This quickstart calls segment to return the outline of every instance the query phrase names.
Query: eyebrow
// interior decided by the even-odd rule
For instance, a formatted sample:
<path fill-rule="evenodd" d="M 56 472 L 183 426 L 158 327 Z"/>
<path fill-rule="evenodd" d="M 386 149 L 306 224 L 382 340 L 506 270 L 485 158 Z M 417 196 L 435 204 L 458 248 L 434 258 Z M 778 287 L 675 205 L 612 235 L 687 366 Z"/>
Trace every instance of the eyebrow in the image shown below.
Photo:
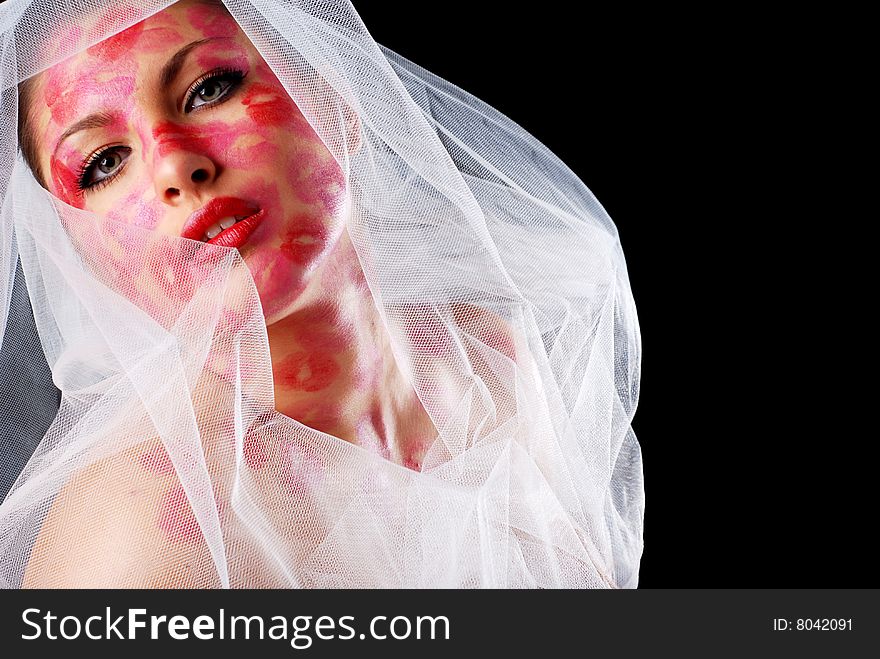
<path fill-rule="evenodd" d="M 207 38 L 195 41 L 190 43 L 178 50 L 162 68 L 159 77 L 161 88 L 167 87 L 172 83 L 179 73 L 188 54 L 195 48 L 203 44 L 217 39 L 217 37 L 212 38 Z"/>
<path fill-rule="evenodd" d="M 178 50 L 162 68 L 159 77 L 161 88 L 167 88 L 175 79 L 182 68 L 187 55 L 194 49 L 208 42 L 221 39 L 221 37 L 212 37 L 198 40 L 190 43 Z M 105 112 L 97 112 L 89 115 L 73 124 L 64 132 L 56 143 L 53 156 L 57 153 L 58 149 L 63 142 L 74 134 L 84 130 L 107 127 L 113 120 L 113 116 Z"/>

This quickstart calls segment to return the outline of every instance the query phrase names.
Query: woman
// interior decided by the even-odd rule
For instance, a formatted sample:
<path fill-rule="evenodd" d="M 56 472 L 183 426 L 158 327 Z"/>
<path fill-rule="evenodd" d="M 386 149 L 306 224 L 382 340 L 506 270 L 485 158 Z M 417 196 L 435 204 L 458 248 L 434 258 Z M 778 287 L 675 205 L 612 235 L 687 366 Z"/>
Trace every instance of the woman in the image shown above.
<path fill-rule="evenodd" d="M 63 398 L 58 417 L 0 510 L 0 538 L 13 552 L 1 571 L 9 585 L 32 587 L 487 586 L 633 586 L 641 547 L 640 461 L 629 423 L 637 394 L 638 337 L 614 227 L 588 194 L 556 175 L 552 192 L 522 165 L 556 164 L 508 122 L 481 126 L 474 119 L 499 118 L 412 66 L 385 62 L 347 2 L 302 8 L 279 3 L 274 12 L 201 0 L 182 0 L 133 22 L 134 9 L 85 14 L 70 42 L 29 56 L 50 64 L 19 87 L 19 139 L 22 156 L 51 199 L 12 175 L 6 216 L 14 225 L 42 342 Z M 58 219 L 37 221 L 32 209 L 49 202 Z M 423 111 L 447 103 L 452 125 Z M 500 147 L 494 154 L 479 142 L 485 135 Z M 437 96 L 416 106 L 416 90 Z"/>

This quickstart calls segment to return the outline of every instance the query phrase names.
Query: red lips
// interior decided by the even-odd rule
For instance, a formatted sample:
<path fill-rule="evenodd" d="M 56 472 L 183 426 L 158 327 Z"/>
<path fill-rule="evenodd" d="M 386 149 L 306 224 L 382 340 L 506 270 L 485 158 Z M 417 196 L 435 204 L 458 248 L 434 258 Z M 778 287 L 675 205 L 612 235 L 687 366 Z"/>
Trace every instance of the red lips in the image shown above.
<path fill-rule="evenodd" d="M 181 232 L 182 237 L 197 240 L 201 240 L 209 228 L 225 218 L 246 216 L 238 222 L 223 231 L 207 242 L 212 244 L 230 247 L 237 247 L 244 243 L 253 232 L 265 216 L 265 212 L 256 205 L 242 199 L 230 197 L 219 197 L 212 200 L 191 214 L 187 220 Z"/>

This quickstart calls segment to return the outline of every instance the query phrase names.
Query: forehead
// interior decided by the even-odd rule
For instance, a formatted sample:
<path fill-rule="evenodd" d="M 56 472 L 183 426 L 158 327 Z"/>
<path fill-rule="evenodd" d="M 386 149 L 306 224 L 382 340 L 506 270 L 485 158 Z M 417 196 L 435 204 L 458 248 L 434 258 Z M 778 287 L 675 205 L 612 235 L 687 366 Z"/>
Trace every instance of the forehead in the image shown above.
<path fill-rule="evenodd" d="M 130 96 L 136 85 L 145 74 L 157 71 L 184 45 L 200 40 L 243 36 L 233 17 L 221 6 L 198 0 L 181 0 L 146 19 L 105 39 L 48 69 L 34 79 L 30 105 L 31 116 L 37 126 L 48 127 L 52 124 L 63 128 L 77 119 L 94 105 L 100 105 L 102 98 Z M 93 43 L 97 34 L 112 33 L 121 20 L 119 10 L 108 9 L 85 16 L 76 34 L 67 36 L 82 44 Z"/>

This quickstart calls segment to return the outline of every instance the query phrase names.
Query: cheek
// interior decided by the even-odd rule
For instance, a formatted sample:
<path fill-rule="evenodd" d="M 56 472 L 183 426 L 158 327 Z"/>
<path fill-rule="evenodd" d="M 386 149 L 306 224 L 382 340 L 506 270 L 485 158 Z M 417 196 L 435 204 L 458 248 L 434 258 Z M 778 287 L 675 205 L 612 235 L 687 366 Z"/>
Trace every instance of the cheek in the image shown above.
<path fill-rule="evenodd" d="M 140 186 L 140 188 L 127 194 L 119 203 L 114 204 L 112 209 L 105 214 L 106 219 L 111 221 L 151 230 L 156 230 L 164 214 L 157 206 L 157 201 L 154 196 L 151 200 L 146 199 L 146 186 Z"/>
<path fill-rule="evenodd" d="M 84 209 L 84 200 L 78 184 L 78 175 L 62 159 L 52 156 L 50 162 L 50 173 L 53 189 L 53 194 L 62 201 L 76 208 Z"/>
<path fill-rule="evenodd" d="M 296 191 L 299 198 L 305 203 L 318 205 L 324 215 L 329 216 L 335 215 L 339 208 L 344 197 L 346 185 L 346 180 L 341 168 L 329 152 L 323 147 L 323 151 L 309 158 L 296 184 Z"/>
<path fill-rule="evenodd" d="M 283 238 L 283 242 L 280 246 L 280 252 L 285 258 L 298 265 L 305 267 L 317 259 L 325 249 L 328 241 L 327 229 L 322 218 L 314 214 L 300 213 L 290 217 L 286 224 L 289 228 Z"/>
<path fill-rule="evenodd" d="M 308 143 L 320 143 L 319 137 L 285 89 L 269 67 L 262 61 L 257 63 L 255 73 L 258 82 L 254 82 L 249 88 L 242 101 L 246 107 L 248 117 L 257 125 L 263 127 L 281 127 L 293 136 Z"/>

